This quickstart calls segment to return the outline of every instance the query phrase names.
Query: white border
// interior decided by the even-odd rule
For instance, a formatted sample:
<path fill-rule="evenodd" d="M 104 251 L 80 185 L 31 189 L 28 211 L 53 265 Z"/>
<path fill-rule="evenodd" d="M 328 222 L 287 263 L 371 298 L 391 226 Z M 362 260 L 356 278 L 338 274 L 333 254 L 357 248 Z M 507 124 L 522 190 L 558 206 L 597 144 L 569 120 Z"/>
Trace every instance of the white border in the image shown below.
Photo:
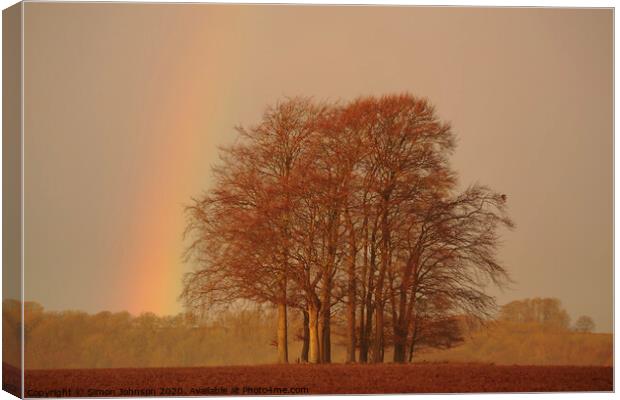
<path fill-rule="evenodd" d="M 616 2 L 600 0 L 583 1 L 571 0 L 510 1 L 476 0 L 472 1 L 462 0 L 438 1 L 428 0 L 424 1 L 348 0 L 331 1 L 327 0 L 295 0 L 294 2 L 281 0 L 243 0 L 244 4 L 282 4 L 327 5 L 339 4 L 350 5 L 375 5 L 454 6 L 481 7 L 546 7 L 615 8 Z M 21 79 L 21 138 L 20 142 L 21 152 L 21 193 L 22 199 L 21 222 L 22 226 L 21 249 L 22 267 L 21 271 L 22 303 L 24 299 L 24 240 L 25 236 L 24 223 L 24 147 L 25 143 L 24 124 L 24 28 L 25 4 L 22 4 L 22 33 L 21 44 L 22 48 L 21 61 L 22 70 Z M 530 399 L 542 396 L 553 399 L 614 398 L 615 394 L 605 393 L 555 393 L 533 394 L 478 394 L 450 395 L 458 398 L 473 399 L 479 396 L 489 399 Z M 614 229 L 617 222 L 615 210 L 618 203 L 615 190 L 616 186 L 617 166 L 615 162 L 615 155 L 618 147 L 614 137 Z M 615 100 L 616 86 L 615 75 L 616 71 L 615 58 L 615 52 L 617 40 L 614 15 L 614 134 L 615 132 L 615 120 L 618 110 Z M 149 1 L 136 1 L 131 3 L 206 3 L 196 0 L 186 0 L 182 2 L 177 2 L 166 0 L 151 0 Z M 615 289 L 618 278 L 614 271 L 614 332 L 618 332 L 618 321 L 615 317 L 616 306 L 615 297 Z M 409 399 L 412 395 L 380 395 L 373 398 L 388 399 Z M 447 395 L 415 395 L 415 399 L 443 399 Z M 16 3 L 12 0 L 0 0 L 0 4 L 3 10 Z M 620 244 L 614 230 L 614 268 L 615 266 L 615 254 Z M 0 392 L 0 400 L 16 398 L 5 392 Z M 212 0 L 207 3 L 227 4 L 232 3 L 227 0 Z M 618 378 L 618 371 L 614 367 L 614 383 L 620 382 Z M 100 1 L 110 3 L 127 3 L 122 0 Z M 296 399 L 311 398 L 316 398 L 320 396 L 303 396 Z M 247 397 L 251 399 L 265 399 L 265 397 Z M 38 0 L 25 0 L 25 2 L 43 2 Z M 24 349 L 22 345 L 22 366 L 24 358 Z M 24 329 L 22 325 L 22 344 L 24 337 Z M 60 2 L 85 2 L 83 1 L 56 1 Z M 614 338 L 614 356 L 615 354 L 615 336 Z M 0 143 L 0 161 L 1 157 L 1 141 Z M 22 386 L 23 384 L 23 368 L 22 370 Z M 0 185 L 0 195 L 3 190 Z M 356 395 L 347 397 L 361 397 Z M 0 285 L 2 278 L 0 273 Z M 186 399 L 185 396 L 178 399 Z"/>

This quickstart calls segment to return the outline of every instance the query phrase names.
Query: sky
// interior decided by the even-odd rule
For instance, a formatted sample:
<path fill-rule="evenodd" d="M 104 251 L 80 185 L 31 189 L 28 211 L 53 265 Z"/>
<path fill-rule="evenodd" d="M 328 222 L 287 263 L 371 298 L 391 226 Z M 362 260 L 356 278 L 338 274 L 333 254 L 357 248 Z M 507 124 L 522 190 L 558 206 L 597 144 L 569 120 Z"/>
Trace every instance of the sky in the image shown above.
<path fill-rule="evenodd" d="M 459 144 L 451 160 L 463 187 L 478 181 L 508 195 L 510 214 L 518 228 L 504 234 L 499 256 L 515 281 L 509 289 L 491 289 L 500 304 L 528 297 L 558 297 L 574 319 L 590 314 L 601 332 L 611 332 L 613 315 L 612 206 L 613 71 L 612 44 L 613 15 L 611 9 L 530 9 L 159 4 L 115 4 L 25 3 L 25 171 L 25 299 L 39 302 L 49 310 L 122 311 L 170 314 L 183 310 L 179 298 L 182 275 L 193 267 L 183 262 L 184 206 L 210 186 L 210 167 L 217 162 L 217 148 L 236 139 L 235 126 L 257 123 L 266 107 L 284 97 L 302 95 L 321 100 L 348 100 L 360 96 L 407 92 L 430 99 L 442 119 L 451 123 Z"/>

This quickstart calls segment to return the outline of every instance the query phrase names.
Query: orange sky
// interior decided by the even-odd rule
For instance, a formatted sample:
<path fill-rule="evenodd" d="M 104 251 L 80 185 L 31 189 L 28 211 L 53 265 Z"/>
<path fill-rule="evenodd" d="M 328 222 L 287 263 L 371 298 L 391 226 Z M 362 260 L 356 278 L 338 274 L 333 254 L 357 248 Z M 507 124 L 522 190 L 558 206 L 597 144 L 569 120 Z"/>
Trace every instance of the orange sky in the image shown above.
<path fill-rule="evenodd" d="M 235 140 L 234 125 L 256 122 L 265 106 L 284 96 L 309 95 L 319 99 L 347 99 L 360 95 L 407 91 L 430 98 L 443 118 L 451 121 L 460 142 L 452 161 L 464 184 L 479 181 L 508 194 L 517 230 L 506 234 L 501 254 L 516 282 L 513 288 L 499 295 L 500 302 L 535 296 L 559 297 L 573 317 L 586 313 L 593 316 L 600 330 L 611 331 L 612 311 L 612 34 L 611 10 L 492 9 L 357 7 L 26 3 L 25 10 L 25 147 L 26 219 L 25 296 L 55 310 L 71 309 L 172 313 L 181 309 L 177 300 L 182 274 L 191 267 L 182 263 L 183 206 L 209 185 L 209 168 L 217 159 L 217 146 Z"/>

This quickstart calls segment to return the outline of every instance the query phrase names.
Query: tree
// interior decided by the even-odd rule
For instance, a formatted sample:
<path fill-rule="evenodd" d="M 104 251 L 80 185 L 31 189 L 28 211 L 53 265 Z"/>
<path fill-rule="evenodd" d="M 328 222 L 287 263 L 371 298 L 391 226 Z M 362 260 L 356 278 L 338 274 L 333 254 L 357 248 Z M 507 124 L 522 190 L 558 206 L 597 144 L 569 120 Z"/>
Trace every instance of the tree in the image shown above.
<path fill-rule="evenodd" d="M 594 321 L 593 321 L 591 317 L 587 316 L 583 315 L 585 316 L 580 316 L 575 323 L 574 329 L 576 332 L 585 333 L 589 333 L 593 331 L 595 327 Z"/>
<path fill-rule="evenodd" d="M 431 305 L 438 320 L 449 321 L 451 316 L 464 314 L 481 319 L 489 318 L 495 307 L 494 299 L 483 291 L 489 282 L 501 286 L 508 280 L 508 275 L 497 259 L 496 250 L 499 238 L 497 231 L 499 227 L 513 227 L 512 221 L 506 216 L 504 196 L 476 184 L 454 197 L 428 199 L 423 209 L 411 210 L 408 214 L 418 221 L 405 223 L 406 231 L 402 236 L 402 267 L 395 271 L 393 281 L 398 282 L 396 298 L 400 301 L 393 303 L 394 362 L 404 362 L 406 345 L 410 325 L 416 313 L 427 313 Z"/>
<path fill-rule="evenodd" d="M 292 195 L 295 183 L 293 179 L 310 137 L 316 130 L 316 122 L 324 107 L 314 105 L 309 99 L 293 98 L 268 108 L 259 124 L 250 128 L 236 128 L 242 139 L 238 144 L 222 149 L 221 164 L 213 169 L 216 180 L 215 186 L 188 208 L 188 226 L 186 234 L 192 238 L 187 257 L 199 265 L 195 271 L 186 275 L 182 297 L 189 307 L 225 305 L 236 299 L 246 299 L 259 302 L 269 302 L 278 308 L 278 322 L 277 337 L 279 362 L 288 363 L 287 307 L 290 295 L 289 285 L 291 254 L 291 221 Z"/>
<path fill-rule="evenodd" d="M 551 329 L 568 330 L 570 323 L 570 318 L 567 312 L 563 309 L 560 301 L 555 298 L 534 298 L 514 301 L 502 306 L 498 319 L 515 323 L 524 323 L 537 324 L 543 327 Z"/>
<path fill-rule="evenodd" d="M 503 285 L 509 278 L 496 256 L 500 228 L 514 226 L 506 213 L 506 197 L 478 184 L 458 193 L 456 186 L 457 177 L 447 161 L 456 144 L 449 124 L 442 122 L 428 100 L 406 94 L 360 98 L 345 104 L 318 104 L 308 99 L 290 99 L 268 109 L 259 124 L 250 128 L 238 128 L 240 142 L 221 151 L 221 161 L 213 170 L 215 184 L 187 209 L 188 223 L 186 234 L 191 240 L 187 255 L 197 268 L 185 277 L 182 297 L 188 307 L 215 311 L 239 300 L 272 304 L 278 311 L 277 345 L 280 362 L 288 362 L 287 312 L 298 309 L 303 315 L 301 361 L 331 362 L 332 324 L 345 324 L 346 362 L 383 362 L 386 345 L 394 345 L 394 362 L 405 362 L 408 345 L 444 345 L 459 338 L 458 332 L 450 333 L 455 316 L 465 313 L 484 319 L 495 307 L 494 299 L 484 292 L 488 284 Z M 441 338 L 421 340 L 421 332 L 438 332 Z"/>

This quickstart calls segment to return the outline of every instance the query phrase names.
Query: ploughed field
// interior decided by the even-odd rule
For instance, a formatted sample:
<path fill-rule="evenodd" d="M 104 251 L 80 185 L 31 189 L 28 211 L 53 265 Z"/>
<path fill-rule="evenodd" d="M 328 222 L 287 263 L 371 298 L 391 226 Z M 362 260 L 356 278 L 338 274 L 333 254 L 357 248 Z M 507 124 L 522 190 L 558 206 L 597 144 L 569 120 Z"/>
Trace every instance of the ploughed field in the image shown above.
<path fill-rule="evenodd" d="M 25 372 L 26 397 L 70 396 L 75 397 L 135 396 L 224 395 L 318 394 L 410 393 L 501 392 L 588 391 L 613 391 L 613 368 L 608 367 L 548 366 L 501 366 L 485 364 L 426 363 L 403 365 L 392 364 L 374 365 L 306 365 L 302 364 L 217 367 L 173 368 L 52 370 L 29 370 Z"/>

